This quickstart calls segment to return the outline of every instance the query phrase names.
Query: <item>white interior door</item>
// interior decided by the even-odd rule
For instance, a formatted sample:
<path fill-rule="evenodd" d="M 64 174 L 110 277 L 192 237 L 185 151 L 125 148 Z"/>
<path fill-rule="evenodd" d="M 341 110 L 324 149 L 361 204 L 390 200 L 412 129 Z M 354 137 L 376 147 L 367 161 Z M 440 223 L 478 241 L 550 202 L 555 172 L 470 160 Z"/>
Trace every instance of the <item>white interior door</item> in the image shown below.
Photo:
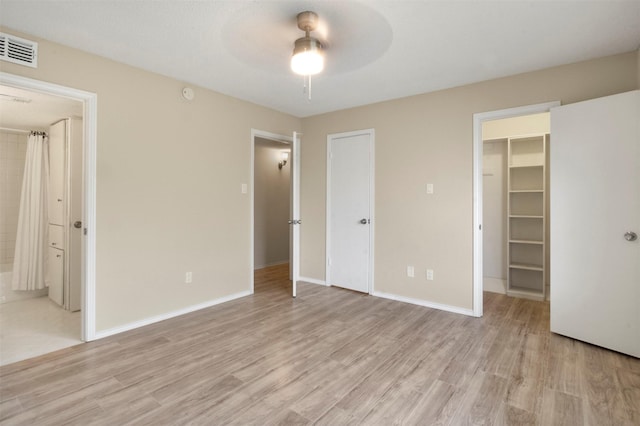
<path fill-rule="evenodd" d="M 296 298 L 297 292 L 297 282 L 299 278 L 300 229 L 301 222 L 300 217 L 300 202 L 299 197 L 300 175 L 300 139 L 298 134 L 294 131 L 291 149 L 291 170 L 292 216 L 290 222 L 292 229 L 292 243 L 291 264 L 292 296 Z"/>
<path fill-rule="evenodd" d="M 628 354 L 640 357 L 640 243 L 631 233 L 640 234 L 640 90 L 555 108 L 551 109 L 551 196 L 550 200 L 551 252 L 551 331 Z"/>
<path fill-rule="evenodd" d="M 83 238 L 82 223 L 84 202 L 83 197 L 84 192 L 83 187 L 83 160 L 84 156 L 83 143 L 82 118 L 70 118 L 69 123 L 70 134 L 68 155 L 69 165 L 68 212 L 66 225 L 69 239 L 67 248 L 68 264 L 68 288 L 66 292 L 68 299 L 66 303 L 70 311 L 77 311 L 81 309 L 81 301 L 83 258 Z"/>
<path fill-rule="evenodd" d="M 327 218 L 327 267 L 326 278 L 328 284 L 366 293 L 370 293 L 372 276 L 371 266 L 372 242 L 372 188 L 373 130 L 328 135 L 328 192 L 327 203 L 328 207 Z"/>

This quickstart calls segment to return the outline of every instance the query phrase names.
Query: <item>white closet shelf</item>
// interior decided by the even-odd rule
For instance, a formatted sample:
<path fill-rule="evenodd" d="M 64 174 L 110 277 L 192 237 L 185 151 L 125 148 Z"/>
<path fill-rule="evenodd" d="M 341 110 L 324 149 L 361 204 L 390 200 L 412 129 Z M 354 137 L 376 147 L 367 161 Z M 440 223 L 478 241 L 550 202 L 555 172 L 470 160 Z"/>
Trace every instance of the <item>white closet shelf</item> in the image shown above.
<path fill-rule="evenodd" d="M 509 240 L 509 243 L 523 244 L 542 245 L 545 243 L 543 241 L 535 240 L 519 240 L 511 239 L 513 240 Z"/>
<path fill-rule="evenodd" d="M 535 271 L 543 271 L 543 267 L 540 265 L 531 264 L 517 263 L 513 263 L 509 265 L 509 268 L 526 270 Z"/>

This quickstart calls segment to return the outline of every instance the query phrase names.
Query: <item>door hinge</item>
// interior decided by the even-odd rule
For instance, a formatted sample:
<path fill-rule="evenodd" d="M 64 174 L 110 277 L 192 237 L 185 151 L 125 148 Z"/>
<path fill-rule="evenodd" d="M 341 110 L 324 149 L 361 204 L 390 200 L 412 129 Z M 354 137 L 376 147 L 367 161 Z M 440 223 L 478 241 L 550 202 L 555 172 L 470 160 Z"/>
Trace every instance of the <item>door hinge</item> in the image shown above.
<path fill-rule="evenodd" d="M 87 228 L 83 228 L 83 234 L 86 235 L 87 235 Z"/>
<path fill-rule="evenodd" d="M 482 226 L 480 223 L 479 228 L 479 230 L 482 230 Z"/>

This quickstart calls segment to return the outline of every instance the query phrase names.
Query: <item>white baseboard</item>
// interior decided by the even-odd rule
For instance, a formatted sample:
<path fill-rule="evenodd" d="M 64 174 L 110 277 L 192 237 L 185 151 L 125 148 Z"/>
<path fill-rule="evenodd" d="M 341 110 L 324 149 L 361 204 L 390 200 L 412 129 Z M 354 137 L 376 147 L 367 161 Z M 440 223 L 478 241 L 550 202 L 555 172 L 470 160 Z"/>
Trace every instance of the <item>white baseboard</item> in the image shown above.
<path fill-rule="evenodd" d="M 472 309 L 466 309 L 454 306 L 442 304 L 438 303 L 391 294 L 377 291 L 375 291 L 370 295 L 377 297 L 403 302 L 426 307 L 437 309 L 445 311 L 469 316 L 474 316 Z"/>
<path fill-rule="evenodd" d="M 507 294 L 506 288 L 507 284 L 506 280 L 498 278 L 488 277 L 483 277 L 483 291 L 485 291 L 502 294 Z"/>
<path fill-rule="evenodd" d="M 158 315 L 129 323 L 124 325 L 101 331 L 96 332 L 93 340 L 99 339 L 131 330 L 158 322 L 203 309 L 223 303 L 250 295 L 251 291 L 244 291 L 205 302 L 174 311 Z"/>
<path fill-rule="evenodd" d="M 305 277 L 300 277 L 299 276 L 298 281 L 302 281 L 308 283 L 326 286 L 327 285 L 325 281 L 317 279 Z"/>
<path fill-rule="evenodd" d="M 289 263 L 289 260 L 284 260 L 282 261 L 278 261 L 265 264 L 261 265 L 254 265 L 254 270 L 257 270 L 273 266 L 275 266 Z"/>

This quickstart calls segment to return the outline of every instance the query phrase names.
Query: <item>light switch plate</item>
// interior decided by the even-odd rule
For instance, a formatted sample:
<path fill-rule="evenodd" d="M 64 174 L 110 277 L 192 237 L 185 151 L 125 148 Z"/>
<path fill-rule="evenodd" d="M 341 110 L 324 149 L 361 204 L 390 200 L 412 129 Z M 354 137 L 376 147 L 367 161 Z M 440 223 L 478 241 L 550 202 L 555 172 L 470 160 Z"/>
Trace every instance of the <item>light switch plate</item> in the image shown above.
<path fill-rule="evenodd" d="M 426 186 L 426 190 L 427 194 L 433 194 L 434 192 L 434 188 L 432 183 L 428 183 Z"/>
<path fill-rule="evenodd" d="M 241 192 L 242 194 L 246 194 L 248 189 L 248 187 L 246 183 L 242 183 L 244 184 L 241 184 Z"/>

